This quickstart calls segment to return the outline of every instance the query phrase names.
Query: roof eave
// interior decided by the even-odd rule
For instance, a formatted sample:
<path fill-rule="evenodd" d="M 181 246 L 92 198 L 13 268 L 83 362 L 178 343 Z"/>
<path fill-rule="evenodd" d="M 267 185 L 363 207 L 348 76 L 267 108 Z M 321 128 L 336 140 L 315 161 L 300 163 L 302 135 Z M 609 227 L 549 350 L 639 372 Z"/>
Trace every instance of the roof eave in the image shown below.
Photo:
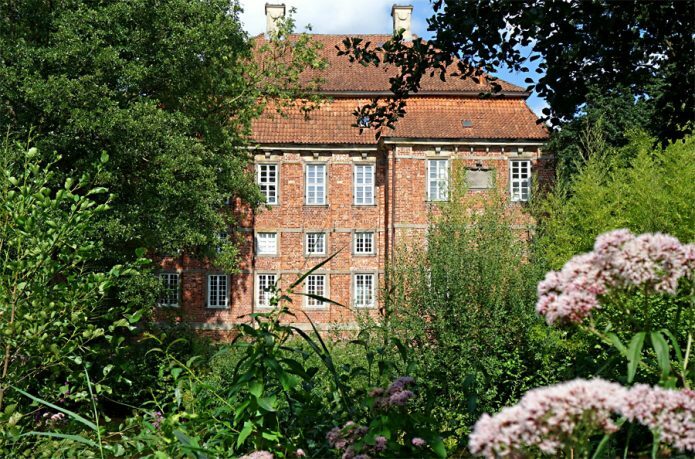
<path fill-rule="evenodd" d="M 485 91 L 424 91 L 412 92 L 409 97 L 426 96 L 455 97 L 473 97 L 492 98 L 502 97 L 519 98 L 527 99 L 531 94 L 526 91 L 503 91 L 492 93 Z M 394 96 L 392 91 L 366 91 L 352 90 L 348 91 L 328 90 L 320 90 L 318 91 L 311 91 L 310 94 L 339 98 L 363 98 L 386 97 Z"/>

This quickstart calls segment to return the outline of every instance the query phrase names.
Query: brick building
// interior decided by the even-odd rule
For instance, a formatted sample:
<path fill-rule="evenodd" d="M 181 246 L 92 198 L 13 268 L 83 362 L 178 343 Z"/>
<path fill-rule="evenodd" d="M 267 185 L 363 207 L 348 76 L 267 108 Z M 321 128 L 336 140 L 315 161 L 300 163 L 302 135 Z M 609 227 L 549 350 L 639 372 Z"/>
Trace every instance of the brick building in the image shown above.
<path fill-rule="evenodd" d="M 321 92 L 330 98 L 307 116 L 298 109 L 282 117 L 268 113 L 253 124 L 254 156 L 257 181 L 267 200 L 268 207 L 249 214 L 239 232 L 244 240 L 241 273 L 232 275 L 217 271 L 209 264 L 183 256 L 163 260 L 161 276 L 172 291 L 165 303 L 178 308 L 176 312 L 203 330 L 231 331 L 245 313 L 268 310 L 267 286 L 276 283 L 282 288 L 335 251 L 340 253 L 304 282 L 305 291 L 327 297 L 349 308 L 297 296 L 292 305 L 298 312 L 296 322 L 306 324 L 302 310 L 323 327 L 343 329 L 353 327 L 356 311 L 377 314 L 386 263 L 397 245 L 413 237 L 424 237 L 430 211 L 435 210 L 438 201 L 446 200 L 454 162 L 465 170 L 470 193 L 482 193 L 494 185 L 509 198 L 509 207 L 520 209 L 530 196 L 532 176 L 542 180 L 552 177 L 552 158 L 543 154 L 542 146 L 548 135 L 526 103 L 527 93 L 521 88 L 501 80 L 503 98 L 480 99 L 479 94 L 490 89 L 488 83 L 451 78 L 444 82 L 436 77 L 423 81 L 422 90 L 407 101 L 407 115 L 377 141 L 372 131 L 355 128 L 354 108 L 376 96 L 388 94 L 390 70 L 384 68 L 364 67 L 337 56 L 335 48 L 345 37 L 337 35 L 315 35 L 329 66 L 322 74 Z M 393 6 L 394 29 L 405 29 L 405 37 L 409 36 L 412 7 Z M 284 5 L 265 5 L 269 31 L 273 29 L 275 19 L 284 15 Z M 374 44 L 389 40 L 389 35 L 363 36 Z"/>

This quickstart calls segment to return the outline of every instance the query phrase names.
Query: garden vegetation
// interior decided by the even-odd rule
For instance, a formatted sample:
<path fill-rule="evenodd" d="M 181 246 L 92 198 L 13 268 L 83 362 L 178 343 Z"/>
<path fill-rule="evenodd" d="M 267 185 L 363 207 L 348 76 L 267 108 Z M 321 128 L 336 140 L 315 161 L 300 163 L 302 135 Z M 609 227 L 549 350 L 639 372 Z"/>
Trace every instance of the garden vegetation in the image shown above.
<path fill-rule="evenodd" d="M 259 68 L 249 61 L 251 43 L 239 26 L 235 5 L 219 1 L 168 0 L 151 9 L 149 2 L 55 2 L 52 8 L 20 2 L 3 9 L 0 33 L 0 117 L 5 137 L 0 152 L 0 451 L 3 457 L 278 458 L 323 457 L 361 458 L 392 457 L 691 457 L 695 452 L 695 186 L 695 142 L 690 126 L 659 125 L 659 132 L 679 132 L 670 140 L 639 129 L 644 120 L 659 116 L 645 101 L 604 91 L 587 96 L 586 105 L 553 139 L 563 165 L 552 190 L 535 189 L 530 206 L 511 205 L 497 192 L 469 194 L 459 173 L 448 201 L 433 210 L 425 241 L 402 243 L 388 269 L 379 321 L 360 316 L 360 331 L 348 339 L 292 327 L 291 301 L 305 277 L 331 259 L 324 260 L 285 290 L 273 290 L 272 312 L 252 314 L 232 343 L 210 343 L 182 325 L 157 326 L 150 321 L 159 290 L 150 259 L 155 255 L 183 249 L 215 257 L 216 233 L 233 217 L 217 211 L 230 195 L 256 206 L 263 203 L 245 171 L 244 137 L 263 100 L 278 106 L 301 95 L 297 76 L 305 66 L 320 67 L 310 39 L 272 45 L 266 52 L 291 58 L 292 64 Z M 215 262 L 233 269 L 236 249 L 231 243 Z M 169 218 L 181 213 L 200 217 L 182 222 Z M 523 210 L 527 224 L 514 224 Z M 291 31 L 291 18 L 279 33 Z"/>

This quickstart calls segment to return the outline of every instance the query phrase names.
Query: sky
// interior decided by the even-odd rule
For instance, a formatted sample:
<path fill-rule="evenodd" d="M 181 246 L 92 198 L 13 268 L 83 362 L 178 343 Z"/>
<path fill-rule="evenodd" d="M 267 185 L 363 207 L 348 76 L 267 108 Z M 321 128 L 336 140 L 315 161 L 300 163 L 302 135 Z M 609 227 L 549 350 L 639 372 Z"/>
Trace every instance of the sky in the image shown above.
<path fill-rule="evenodd" d="M 265 31 L 265 3 L 285 3 L 288 8 L 296 8 L 295 20 L 298 31 L 304 31 L 307 26 L 311 26 L 312 32 L 330 34 L 368 34 L 377 33 L 390 34 L 392 30 L 392 21 L 390 13 L 395 0 L 239 0 L 244 10 L 240 17 L 246 31 L 253 36 Z M 426 19 L 432 15 L 433 11 L 429 0 L 413 0 L 400 3 L 413 5 L 412 32 L 426 39 L 432 35 L 427 30 Z M 537 74 L 527 74 L 500 69 L 494 76 L 526 88 L 525 78 L 529 76 L 533 77 Z M 528 101 L 530 107 L 538 116 L 546 105 L 544 100 L 532 94 Z"/>

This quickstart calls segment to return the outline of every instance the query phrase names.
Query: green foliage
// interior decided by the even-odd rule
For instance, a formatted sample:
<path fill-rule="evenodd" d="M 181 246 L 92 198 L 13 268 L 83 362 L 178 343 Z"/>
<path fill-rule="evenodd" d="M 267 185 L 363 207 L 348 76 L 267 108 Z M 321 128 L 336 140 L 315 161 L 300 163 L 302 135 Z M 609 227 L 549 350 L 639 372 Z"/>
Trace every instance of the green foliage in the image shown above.
<path fill-rule="evenodd" d="M 366 64 L 389 64 L 398 68 L 398 75 L 391 80 L 394 97 L 387 104 L 375 101 L 363 107 L 360 116 L 370 116 L 373 124 L 387 126 L 404 113 L 404 98 L 420 89 L 423 77 L 435 73 L 444 78 L 472 78 L 476 80 L 504 68 L 519 72 L 529 72 L 535 67 L 538 78 L 527 77 L 528 90 L 533 90 L 550 104 L 543 116 L 555 126 L 571 121 L 591 98 L 590 88 L 605 94 L 619 94 L 624 100 L 645 99 L 654 108 L 648 122 L 661 142 L 684 137 L 683 128 L 692 121 L 695 110 L 695 94 L 687 89 L 695 86 L 695 39 L 691 32 L 695 27 L 695 3 L 691 0 L 671 2 L 603 1 L 525 0 L 503 0 L 492 2 L 485 0 L 457 1 L 433 0 L 434 14 L 427 20 L 434 37 L 429 40 L 415 39 L 412 44 L 403 42 L 399 36 L 376 47 L 356 37 L 346 40 L 343 52 Z M 493 79 L 490 83 L 494 92 L 501 88 Z"/>
<path fill-rule="evenodd" d="M 94 220 L 105 242 L 104 259 L 130 259 L 136 246 L 167 254 L 184 248 L 214 257 L 219 235 L 235 221 L 230 212 L 219 212 L 228 197 L 239 198 L 253 207 L 262 203 L 262 198 L 248 169 L 248 154 L 244 146 L 253 119 L 261 112 L 267 102 L 301 95 L 297 69 L 322 65 L 306 37 L 289 45 L 279 42 L 268 46 L 261 64 L 252 61 L 251 42 L 240 26 L 238 3 L 225 0 L 169 0 L 153 3 L 147 0 L 95 2 L 70 0 L 54 2 L 8 2 L 0 10 L 0 124 L 17 138 L 27 138 L 30 132 L 37 136 L 36 144 L 47 159 L 53 151 L 61 151 L 64 157 L 56 164 L 57 180 L 62 181 L 75 170 L 92 171 L 102 151 L 107 151 L 112 159 L 98 176 L 100 183 L 112 192 L 111 211 Z M 225 261 L 230 270 L 234 265 L 232 256 Z"/>
<path fill-rule="evenodd" d="M 617 148 L 624 147 L 631 139 L 630 133 L 637 131 L 654 133 L 648 130 L 654 127 L 650 121 L 654 111 L 653 99 L 636 99 L 624 89 L 601 91 L 595 88 L 591 88 L 586 97 L 586 103 L 575 117 L 563 125 L 561 129 L 552 132 L 546 149 L 554 154 L 557 159 L 556 166 L 556 172 L 559 180 L 565 181 L 570 179 L 584 159 L 590 156 L 592 147 L 591 136 L 586 133 L 593 126 L 602 133 L 606 146 Z M 633 158 L 620 156 L 616 159 L 621 164 L 626 164 Z"/>
<path fill-rule="evenodd" d="M 108 306 L 102 300 L 117 279 L 138 276 L 143 260 L 132 266 L 115 265 L 105 272 L 95 269 L 92 263 L 99 253 L 100 243 L 91 229 L 99 215 L 109 209 L 107 189 L 90 186 L 90 177 L 86 174 L 77 179 L 67 178 L 60 188 L 51 187 L 54 180 L 54 163 L 40 165 L 38 152 L 34 147 L 19 155 L 11 145 L 5 144 L 2 157 L 10 159 L 0 177 L 0 363 L 0 409 L 6 409 L 1 416 L 7 428 L 0 427 L 3 441 L 16 436 L 20 430 L 19 421 L 27 406 L 8 387 L 17 386 L 49 400 L 55 400 L 59 397 L 77 403 L 91 399 L 79 374 L 85 366 L 95 376 L 94 387 L 97 394 L 110 393 L 109 380 L 113 364 L 96 364 L 97 357 L 116 351 L 123 342 L 123 334 L 131 330 L 140 317 L 141 312 Z M 101 162 L 106 163 L 108 158 L 105 154 Z"/>
<path fill-rule="evenodd" d="M 414 375 L 422 386 L 427 397 L 437 402 L 429 407 L 443 431 L 452 432 L 450 447 L 456 448 L 456 442 L 462 441 L 470 425 L 484 412 L 493 412 L 513 401 L 529 388 L 563 379 L 572 374 L 573 352 L 581 351 L 582 344 L 568 341 L 565 333 L 547 329 L 533 311 L 536 300 L 535 285 L 543 274 L 538 265 L 529 260 L 528 245 L 514 227 L 514 219 L 501 196 L 491 195 L 484 203 L 479 197 L 465 197 L 465 190 L 458 189 L 451 201 L 441 206 L 441 215 L 433 217 L 425 246 L 402 247 L 389 269 L 390 289 L 386 294 L 391 331 L 412 345 L 417 368 Z"/>
<path fill-rule="evenodd" d="M 663 148 L 655 147 L 653 139 L 644 135 L 634 134 L 628 144 L 617 150 L 606 145 L 603 133 L 594 126 L 585 133 L 585 147 L 589 157 L 578 165 L 578 173 L 566 182 L 561 182 L 538 207 L 539 223 L 539 235 L 536 246 L 540 257 L 548 262 L 551 268 L 558 269 L 573 255 L 591 250 L 596 236 L 611 229 L 628 228 L 635 233 L 660 232 L 671 234 L 684 242 L 695 241 L 695 179 L 695 137 L 689 136 L 682 140 L 674 142 Z M 631 158 L 625 165 L 619 158 Z"/>

